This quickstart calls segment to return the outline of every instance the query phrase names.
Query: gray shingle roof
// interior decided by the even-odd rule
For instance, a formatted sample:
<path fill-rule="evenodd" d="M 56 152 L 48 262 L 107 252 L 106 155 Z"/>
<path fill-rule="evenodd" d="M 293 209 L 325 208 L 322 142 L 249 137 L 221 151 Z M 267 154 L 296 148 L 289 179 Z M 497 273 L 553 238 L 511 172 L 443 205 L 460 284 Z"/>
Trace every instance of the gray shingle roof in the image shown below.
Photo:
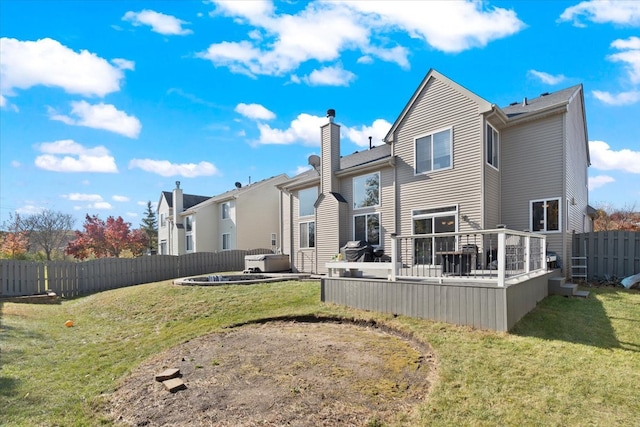
<path fill-rule="evenodd" d="M 503 112 L 509 117 L 513 117 L 521 114 L 533 112 L 557 105 L 563 104 L 569 101 L 570 99 L 581 86 L 582 85 L 576 85 L 552 93 L 544 94 L 536 98 L 528 99 L 525 106 L 522 101 L 502 108 Z"/>
<path fill-rule="evenodd" d="M 383 145 L 376 146 L 370 149 L 358 152 L 345 156 L 340 159 L 340 169 L 343 170 L 356 166 L 360 166 L 390 156 L 391 152 L 391 146 L 388 144 L 381 144 Z"/>
<path fill-rule="evenodd" d="M 206 200 L 210 198 L 209 196 L 203 196 L 187 194 L 183 194 L 183 209 L 187 209 Z M 164 191 L 162 192 L 167 202 L 169 207 L 172 208 L 173 206 L 173 196 L 172 192 L 168 191 Z"/>

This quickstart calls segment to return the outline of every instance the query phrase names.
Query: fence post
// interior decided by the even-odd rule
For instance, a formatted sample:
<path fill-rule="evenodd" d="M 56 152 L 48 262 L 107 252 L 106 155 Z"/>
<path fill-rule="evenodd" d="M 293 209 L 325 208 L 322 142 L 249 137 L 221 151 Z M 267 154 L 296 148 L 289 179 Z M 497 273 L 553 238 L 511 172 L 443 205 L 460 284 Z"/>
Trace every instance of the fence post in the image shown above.
<path fill-rule="evenodd" d="M 503 287 L 505 286 L 505 279 L 506 257 L 506 233 L 504 229 L 498 231 L 498 248 L 497 252 L 498 264 L 497 278 L 498 282 L 498 286 Z"/>
<path fill-rule="evenodd" d="M 391 281 L 396 281 L 397 273 L 397 240 L 397 236 L 394 232 L 390 235 L 391 241 L 391 263 L 392 261 L 391 275 L 390 277 Z"/>

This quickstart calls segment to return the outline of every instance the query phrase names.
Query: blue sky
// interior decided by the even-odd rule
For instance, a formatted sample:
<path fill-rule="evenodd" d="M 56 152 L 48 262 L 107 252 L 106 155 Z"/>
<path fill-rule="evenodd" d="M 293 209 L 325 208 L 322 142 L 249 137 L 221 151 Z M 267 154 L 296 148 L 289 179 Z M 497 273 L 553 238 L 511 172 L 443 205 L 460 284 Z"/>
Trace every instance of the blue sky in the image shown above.
<path fill-rule="evenodd" d="M 73 214 L 80 229 L 85 214 L 114 215 L 139 225 L 147 201 L 157 202 L 162 190 L 172 190 L 178 180 L 186 193 L 212 196 L 233 188 L 234 182 L 249 183 L 283 173 L 292 176 L 305 169 L 309 154 L 319 154 L 319 128 L 329 107 L 337 110 L 336 120 L 342 127 L 342 155 L 368 147 L 368 135 L 378 145 L 428 70 L 432 67 L 492 103 L 502 106 L 580 83 L 584 85 L 591 158 L 590 176 L 590 204 L 640 208 L 640 1 L 602 1 L 374 2 L 144 1 L 55 1 L 1 0 L 0 5 L 0 223 L 13 212 L 25 214 L 51 209 Z"/>

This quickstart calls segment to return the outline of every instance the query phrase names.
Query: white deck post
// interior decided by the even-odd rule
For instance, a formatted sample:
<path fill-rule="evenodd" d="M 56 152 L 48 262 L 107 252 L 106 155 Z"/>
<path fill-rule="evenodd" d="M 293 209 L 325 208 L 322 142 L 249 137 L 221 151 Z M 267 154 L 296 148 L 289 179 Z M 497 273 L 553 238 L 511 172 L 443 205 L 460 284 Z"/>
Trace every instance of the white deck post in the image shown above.
<path fill-rule="evenodd" d="M 389 277 L 391 281 L 396 281 L 397 269 L 397 237 L 394 233 L 390 235 L 391 241 L 391 260 L 392 264 L 391 273 Z"/>
<path fill-rule="evenodd" d="M 530 271 L 530 260 L 532 255 L 530 251 L 531 251 L 531 247 L 530 240 L 531 238 L 528 234 L 525 238 L 525 273 L 529 273 Z"/>
<path fill-rule="evenodd" d="M 503 230 L 499 230 L 498 233 L 498 252 L 497 250 L 498 266 L 497 276 L 498 282 L 498 286 L 503 287 L 505 286 L 506 251 L 506 232 Z"/>

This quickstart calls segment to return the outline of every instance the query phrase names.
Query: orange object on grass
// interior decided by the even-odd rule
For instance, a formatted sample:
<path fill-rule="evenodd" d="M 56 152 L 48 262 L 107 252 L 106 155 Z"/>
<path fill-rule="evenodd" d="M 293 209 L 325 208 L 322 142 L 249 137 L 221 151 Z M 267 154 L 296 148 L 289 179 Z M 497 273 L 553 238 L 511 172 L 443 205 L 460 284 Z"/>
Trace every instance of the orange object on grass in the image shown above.
<path fill-rule="evenodd" d="M 71 327 L 74 326 L 74 322 L 72 320 L 68 320 L 63 324 L 67 327 Z"/>

